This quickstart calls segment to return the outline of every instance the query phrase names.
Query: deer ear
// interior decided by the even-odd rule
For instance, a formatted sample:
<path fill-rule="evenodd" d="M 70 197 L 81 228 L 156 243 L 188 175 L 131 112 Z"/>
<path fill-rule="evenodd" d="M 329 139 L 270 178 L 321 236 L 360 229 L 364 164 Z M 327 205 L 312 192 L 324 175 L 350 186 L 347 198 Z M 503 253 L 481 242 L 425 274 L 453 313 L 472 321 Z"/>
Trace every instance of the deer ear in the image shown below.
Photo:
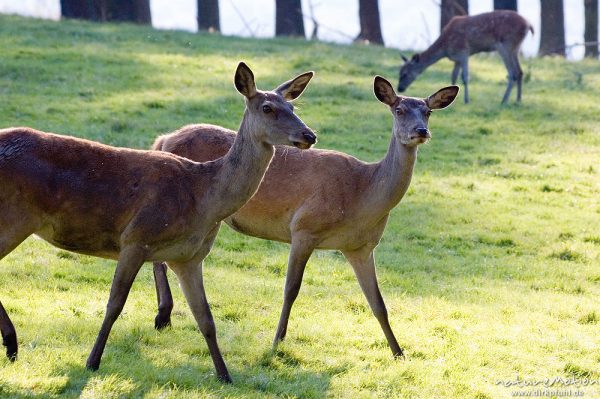
<path fill-rule="evenodd" d="M 459 86 L 449 86 L 439 90 L 435 93 L 430 96 L 426 99 L 427 106 L 431 109 L 441 109 L 446 107 L 450 105 L 454 100 L 458 94 L 459 90 Z"/>
<path fill-rule="evenodd" d="M 236 70 L 234 81 L 237 90 L 243 95 L 248 98 L 254 97 L 257 93 L 253 72 L 250 69 L 244 62 L 240 62 Z"/>
<path fill-rule="evenodd" d="M 408 59 L 404 54 L 400 53 L 400 55 L 402 59 L 405 63 L 410 61 Z"/>
<path fill-rule="evenodd" d="M 411 60 L 412 61 L 418 63 L 420 59 L 420 54 L 414 54 Z"/>
<path fill-rule="evenodd" d="M 380 76 L 375 76 L 374 81 L 374 93 L 378 100 L 387 105 L 392 106 L 396 103 L 397 96 L 392 86 L 389 81 L 384 78 Z"/>
<path fill-rule="evenodd" d="M 285 82 L 274 90 L 288 101 L 291 101 L 299 97 L 303 92 L 310 81 L 314 75 L 314 71 L 310 71 L 300 75 L 289 81 Z"/>

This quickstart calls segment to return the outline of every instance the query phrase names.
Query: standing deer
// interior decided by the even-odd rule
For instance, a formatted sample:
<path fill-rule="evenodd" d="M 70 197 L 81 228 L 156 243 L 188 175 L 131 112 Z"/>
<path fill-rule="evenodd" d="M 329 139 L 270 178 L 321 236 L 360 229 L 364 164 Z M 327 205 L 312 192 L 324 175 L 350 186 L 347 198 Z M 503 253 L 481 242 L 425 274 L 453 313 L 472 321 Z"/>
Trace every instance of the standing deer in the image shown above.
<path fill-rule="evenodd" d="M 397 96 L 389 82 L 378 75 L 374 81 L 374 91 L 377 98 L 389 107 L 393 117 L 392 137 L 387 154 L 379 163 L 366 163 L 344 153 L 326 150 L 314 150 L 303 152 L 292 149 L 276 148 L 275 156 L 256 194 L 245 206 L 224 221 L 234 229 L 250 236 L 291 243 L 282 310 L 274 341 L 274 346 L 285 337 L 292 306 L 299 292 L 306 263 L 315 249 L 331 249 L 341 251 L 352 266 L 361 287 L 375 316 L 379 322 L 394 356 L 402 356 L 402 351 L 390 327 L 386 308 L 378 287 L 373 251 L 381 239 L 390 211 L 399 203 L 409 186 L 417 154 L 417 146 L 429 140 L 428 120 L 432 110 L 445 108 L 452 103 L 459 90 L 457 86 L 446 87 L 425 99 Z M 227 152 L 237 137 L 235 132 L 213 125 L 191 125 L 157 139 L 152 148 L 203 161 L 219 158 Z M 155 320 L 155 327 L 159 329 L 169 324 L 173 304 L 167 281 L 165 264 L 155 263 L 154 267 L 159 303 L 159 312 Z"/>
<path fill-rule="evenodd" d="M 518 59 L 519 49 L 529 29 L 533 34 L 533 29 L 528 21 L 515 12 L 508 10 L 499 10 L 472 16 L 454 16 L 443 29 L 439 37 L 430 47 L 420 54 L 416 54 L 409 60 L 402 55 L 405 62 L 400 69 L 398 91 L 404 92 L 414 80 L 429 66 L 446 57 L 455 62 L 452 74 L 452 84 L 456 83 L 460 70 L 464 88 L 464 102 L 469 103 L 468 86 L 468 60 L 470 55 L 482 52 L 498 51 L 509 74 L 507 87 L 502 101 L 503 105 L 508 101 L 514 82 L 517 82 L 517 101 L 521 101 L 522 83 L 523 74 Z"/>
<path fill-rule="evenodd" d="M 312 77 L 313 72 L 307 72 L 283 84 L 273 91 L 264 92 L 256 89 L 253 73 L 244 63 L 240 63 L 235 74 L 235 87 L 245 98 L 246 107 L 238 134 L 224 157 L 212 162 L 198 163 L 169 153 L 115 148 L 90 141 L 22 128 L 0 129 L 0 260 L 33 233 L 57 247 L 80 253 L 118 260 L 104 320 L 94 346 L 87 361 L 87 368 L 98 369 L 103 351 L 113 324 L 121 312 L 135 277 L 144 262 L 166 260 L 177 276 L 188 303 L 206 341 L 219 378 L 229 383 L 231 379 L 217 344 L 215 326 L 205 294 L 202 275 L 202 262 L 210 250 L 222 220 L 237 211 L 256 191 L 273 156 L 275 144 L 292 145 L 300 149 L 306 149 L 316 142 L 316 136 L 294 113 L 290 101 L 300 96 Z M 0 302 L 0 328 L 8 357 L 14 361 L 18 350 L 15 328 Z"/>

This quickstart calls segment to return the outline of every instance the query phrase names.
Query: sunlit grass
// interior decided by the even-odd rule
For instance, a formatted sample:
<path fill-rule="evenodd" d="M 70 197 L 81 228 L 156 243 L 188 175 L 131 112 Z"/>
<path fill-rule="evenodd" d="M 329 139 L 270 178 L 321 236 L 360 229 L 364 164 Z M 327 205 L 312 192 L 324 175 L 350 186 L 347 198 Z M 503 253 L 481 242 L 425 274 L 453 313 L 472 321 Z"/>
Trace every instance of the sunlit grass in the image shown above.
<path fill-rule="evenodd" d="M 393 360 L 381 331 L 342 255 L 334 252 L 316 252 L 311 259 L 290 322 L 287 340 L 275 353 L 270 348 L 280 310 L 288 246 L 246 237 L 223 228 L 205 267 L 206 289 L 215 315 L 220 345 L 235 382 L 227 387 L 216 381 L 206 346 L 176 284 L 173 327 L 161 333 L 152 329 L 156 302 L 150 267 L 141 270 L 121 318 L 115 324 L 98 373 L 85 370 L 85 361 L 101 323 L 115 262 L 67 253 L 32 238 L 0 262 L 0 297 L 19 330 L 20 358 L 14 365 L 0 356 L 0 397 L 291 397 L 488 398 L 509 397 L 514 389 L 495 384 L 500 380 L 582 377 L 600 379 L 600 123 L 597 95 L 600 90 L 600 64 L 590 60 L 572 63 L 559 59 L 535 59 L 523 61 L 526 78 L 522 105 L 499 106 L 507 74 L 497 55 L 471 58 L 470 105 L 464 106 L 461 98 L 450 108 L 431 117 L 432 143 L 421 148 L 411 188 L 392 216 L 376 254 L 380 282 L 395 333 L 406 352 L 406 360 Z M 206 122 L 237 128 L 244 105 L 231 80 L 238 60 L 245 60 L 254 70 L 259 88 L 270 88 L 308 69 L 318 73 L 297 106 L 302 119 L 319 132 L 319 147 L 342 150 L 369 161 L 380 159 L 388 148 L 391 126 L 389 111 L 372 96 L 372 77 L 378 73 L 396 83 L 399 58 L 395 50 L 357 46 L 342 46 L 291 40 L 256 40 L 162 31 L 124 25 L 97 25 L 68 21 L 59 23 L 0 16 L 0 116 L 2 127 L 23 125 L 97 140 L 113 145 L 147 148 L 157 135 L 189 123 Z M 411 87 L 408 95 L 425 96 L 450 83 L 451 62 L 441 62 L 428 70 Z M 600 395 L 599 384 L 582 388 L 588 398 Z"/>

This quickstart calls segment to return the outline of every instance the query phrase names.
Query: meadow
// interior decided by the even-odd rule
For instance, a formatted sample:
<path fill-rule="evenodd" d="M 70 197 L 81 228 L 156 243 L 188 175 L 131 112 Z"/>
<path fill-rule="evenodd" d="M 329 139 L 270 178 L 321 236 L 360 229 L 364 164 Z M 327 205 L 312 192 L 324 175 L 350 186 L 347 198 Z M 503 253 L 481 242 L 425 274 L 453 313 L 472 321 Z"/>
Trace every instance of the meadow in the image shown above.
<path fill-rule="evenodd" d="M 0 262 L 0 298 L 16 325 L 20 346 L 19 360 L 13 364 L 0 355 L 0 397 L 15 398 L 198 398 L 294 397 L 403 398 L 501 398 L 535 389 L 504 386 L 522 379 L 531 382 L 547 379 L 596 380 L 596 384 L 579 386 L 555 384 L 550 389 L 581 390 L 586 398 L 600 397 L 600 115 L 600 64 L 595 59 L 572 63 L 558 58 L 524 59 L 525 80 L 522 104 L 499 105 L 506 83 L 506 70 L 495 54 L 471 58 L 470 105 L 459 99 L 449 108 L 431 115 L 432 141 L 421 147 L 411 188 L 392 216 L 376 253 L 380 285 L 398 341 L 405 350 L 406 360 L 395 360 L 343 255 L 329 250 L 315 253 L 309 262 L 300 294 L 293 309 L 286 341 L 274 352 L 271 347 L 282 300 L 288 245 L 246 237 L 224 226 L 205 264 L 205 285 L 217 327 L 218 341 L 235 383 L 226 386 L 216 380 L 206 345 L 173 277 L 175 308 L 172 327 L 160 332 L 153 329 L 156 301 L 150 264 L 141 269 L 120 319 L 114 325 L 99 372 L 87 371 L 85 362 L 102 321 L 115 262 L 62 251 L 33 236 Z M 398 50 L 279 39 L 250 39 L 154 30 L 137 26 L 45 21 L 0 15 L 0 127 L 24 126 L 91 139 L 117 146 L 148 148 L 156 136 L 190 123 L 206 122 L 236 129 L 243 113 L 243 100 L 231 83 L 237 62 L 244 60 L 254 71 L 259 89 L 268 89 L 301 72 L 313 69 L 317 74 L 298 103 L 298 115 L 319 134 L 318 147 L 344 151 L 366 161 L 376 161 L 385 155 L 391 134 L 392 115 L 372 94 L 373 75 L 380 74 L 396 84 L 400 59 Z M 451 62 L 443 61 L 430 68 L 409 88 L 408 95 L 424 97 L 449 84 Z"/>

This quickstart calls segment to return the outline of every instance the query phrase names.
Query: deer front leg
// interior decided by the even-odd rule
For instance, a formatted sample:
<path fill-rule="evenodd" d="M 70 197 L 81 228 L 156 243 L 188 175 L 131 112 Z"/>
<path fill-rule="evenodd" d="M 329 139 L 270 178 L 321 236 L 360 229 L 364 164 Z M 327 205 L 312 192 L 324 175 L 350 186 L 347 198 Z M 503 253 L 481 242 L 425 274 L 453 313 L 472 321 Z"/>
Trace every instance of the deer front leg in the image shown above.
<path fill-rule="evenodd" d="M 145 252 L 142 248 L 136 247 L 130 247 L 122 250 L 120 254 L 112 284 L 104 320 L 93 348 L 88 358 L 86 365 L 88 369 L 97 370 L 99 367 L 101 359 L 109 334 L 114 323 L 120 314 L 124 306 L 133 282 L 145 259 Z"/>
<path fill-rule="evenodd" d="M 173 307 L 173 300 L 167 276 L 167 265 L 163 262 L 153 262 L 153 271 L 158 303 L 158 312 L 155 318 L 155 329 L 160 330 L 164 329 L 166 327 L 171 325 L 171 321 L 170 317 Z"/>
<path fill-rule="evenodd" d="M 458 75 L 460 71 L 460 64 L 459 62 L 455 62 L 454 65 L 451 78 L 452 84 L 453 85 L 455 85 L 458 78 Z"/>
<path fill-rule="evenodd" d="M 223 381 L 229 383 L 232 381 L 217 343 L 216 330 L 215 325 L 205 293 L 202 274 L 202 260 L 183 264 L 179 264 L 169 263 L 169 265 L 176 274 L 178 278 L 183 292 L 200 330 L 204 337 L 208 347 L 218 378 Z"/>
<path fill-rule="evenodd" d="M 469 102 L 468 85 L 469 76 L 468 63 L 468 55 L 465 56 L 460 60 L 462 71 L 461 76 L 464 86 L 464 102 L 465 104 Z"/>
<path fill-rule="evenodd" d="M 352 266 L 361 288 L 367 300 L 385 335 L 394 357 L 404 357 L 403 351 L 400 347 L 396 339 L 389 323 L 387 310 L 379 289 L 376 274 L 374 257 L 372 249 L 368 248 L 362 248 L 355 251 L 343 251 L 343 254 Z"/>
<path fill-rule="evenodd" d="M 17 356 L 18 350 L 18 345 L 16 331 L 13 324 L 3 306 L 0 301 L 0 330 L 3 340 L 3 344 L 6 348 L 6 355 L 10 361 L 15 361 Z"/>
<path fill-rule="evenodd" d="M 305 267 L 314 249 L 314 245 L 312 240 L 304 239 L 297 237 L 292 237 L 292 241 L 290 253 L 288 261 L 288 266 L 284 291 L 284 299 L 281 314 L 272 347 L 276 347 L 278 343 L 285 338 L 287 331 L 287 327 L 292 306 L 298 295 L 301 285 Z"/>

